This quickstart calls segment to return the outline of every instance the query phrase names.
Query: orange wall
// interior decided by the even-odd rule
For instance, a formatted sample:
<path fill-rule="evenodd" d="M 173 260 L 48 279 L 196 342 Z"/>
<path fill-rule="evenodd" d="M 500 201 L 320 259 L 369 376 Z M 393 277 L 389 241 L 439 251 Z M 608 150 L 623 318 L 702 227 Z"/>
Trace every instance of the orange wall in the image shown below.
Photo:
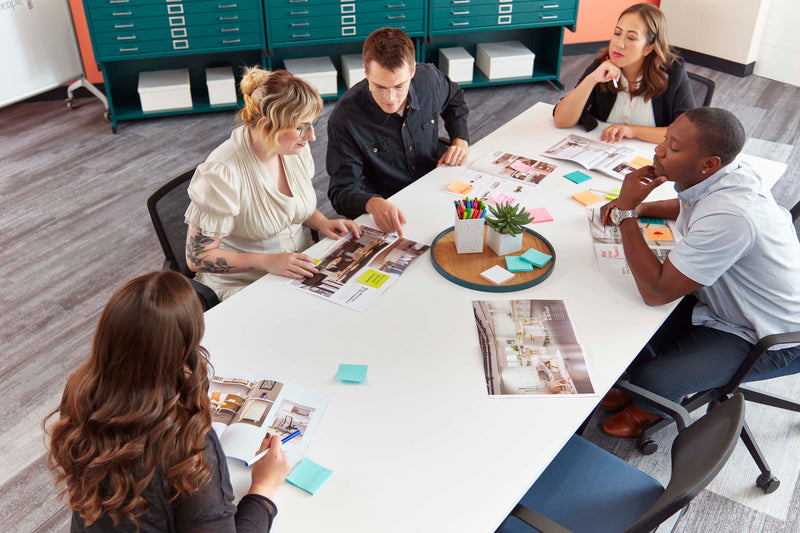
<path fill-rule="evenodd" d="M 613 28 L 621 12 L 628 7 L 637 3 L 647 3 L 658 6 L 660 5 L 660 0 L 579 0 L 579 7 L 576 28 L 576 32 L 565 31 L 564 44 L 608 41 L 613 32 Z"/>
<path fill-rule="evenodd" d="M 103 83 L 103 78 L 102 73 L 98 70 L 94 56 L 82 1 L 80 0 L 69 0 L 70 5 L 75 28 L 80 48 L 87 79 L 91 82 L 96 83 Z"/>

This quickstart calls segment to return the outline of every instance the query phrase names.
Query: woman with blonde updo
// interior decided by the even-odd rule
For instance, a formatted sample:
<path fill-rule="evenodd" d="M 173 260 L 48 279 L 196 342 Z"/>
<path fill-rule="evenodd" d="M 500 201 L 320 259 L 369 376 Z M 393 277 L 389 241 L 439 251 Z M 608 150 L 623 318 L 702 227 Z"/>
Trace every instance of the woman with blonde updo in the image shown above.
<path fill-rule="evenodd" d="M 311 182 L 314 174 L 314 164 L 308 144 L 315 140 L 314 124 L 322 110 L 322 100 L 314 87 L 286 71 L 269 72 L 255 67 L 246 70 L 240 84 L 245 103 L 240 115 L 243 125 L 233 131 L 230 138 L 210 154 L 205 162 L 198 166 L 188 190 L 191 201 L 184 217 L 188 225 L 186 257 L 190 269 L 198 273 L 198 280 L 212 288 L 222 301 L 266 273 L 301 279 L 318 273 L 312 258 L 300 252 L 306 246 L 301 225 L 318 231 L 333 240 L 350 231 L 359 236 L 358 226 L 350 220 L 326 218 L 316 207 L 316 195 Z"/>

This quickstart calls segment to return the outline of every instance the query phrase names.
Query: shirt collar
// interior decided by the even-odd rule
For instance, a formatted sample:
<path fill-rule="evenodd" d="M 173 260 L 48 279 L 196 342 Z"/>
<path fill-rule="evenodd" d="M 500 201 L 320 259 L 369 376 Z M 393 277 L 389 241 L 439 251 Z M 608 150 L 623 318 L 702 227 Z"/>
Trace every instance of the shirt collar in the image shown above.
<path fill-rule="evenodd" d="M 712 187 L 722 179 L 726 175 L 740 167 L 740 162 L 734 161 L 723 167 L 713 174 L 704 180 L 689 188 L 683 189 L 679 184 L 675 183 L 675 189 L 678 195 L 682 208 L 690 208 L 709 193 Z"/>

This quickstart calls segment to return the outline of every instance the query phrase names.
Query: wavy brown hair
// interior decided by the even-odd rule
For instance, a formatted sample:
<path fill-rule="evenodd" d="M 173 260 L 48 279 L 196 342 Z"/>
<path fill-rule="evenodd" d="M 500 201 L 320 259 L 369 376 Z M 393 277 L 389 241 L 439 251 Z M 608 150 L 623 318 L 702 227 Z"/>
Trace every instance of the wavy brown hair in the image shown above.
<path fill-rule="evenodd" d="M 635 4 L 624 10 L 620 15 L 618 20 L 627 14 L 637 13 L 645 24 L 646 32 L 645 36 L 647 45 L 653 45 L 653 50 L 644 59 L 642 78 L 642 83 L 631 92 L 631 97 L 642 96 L 648 101 L 666 92 L 669 80 L 667 70 L 672 64 L 677 56 L 668 43 L 666 17 L 660 9 L 650 4 Z M 610 81 L 600 84 L 601 91 L 612 92 L 618 92 L 625 89 L 615 88 Z M 599 51 L 597 61 L 603 62 L 609 53 L 609 47 L 605 47 Z"/>
<path fill-rule="evenodd" d="M 207 391 L 209 364 L 206 351 L 199 344 L 204 332 L 202 308 L 190 284 L 180 273 L 165 271 L 151 273 L 131 280 L 114 293 L 101 314 L 88 360 L 69 376 L 60 405 L 45 421 L 50 440 L 48 465 L 55 474 L 57 484 L 65 483 L 61 496 L 66 494 L 71 508 L 80 514 L 87 526 L 107 514 L 116 526 L 120 520 L 129 520 L 136 524 L 150 506 L 142 496 L 156 470 L 160 471 L 177 498 L 196 491 L 210 479 L 209 468 L 203 456 L 206 436 L 211 427 L 211 414 Z M 56 415 L 58 419 L 50 425 L 47 420 Z"/>

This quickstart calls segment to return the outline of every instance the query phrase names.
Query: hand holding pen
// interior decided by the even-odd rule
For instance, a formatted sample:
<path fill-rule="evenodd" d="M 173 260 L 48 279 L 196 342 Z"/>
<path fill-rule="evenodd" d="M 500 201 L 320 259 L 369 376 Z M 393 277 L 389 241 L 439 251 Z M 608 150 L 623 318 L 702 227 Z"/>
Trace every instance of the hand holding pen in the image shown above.
<path fill-rule="evenodd" d="M 251 475 L 252 480 L 248 494 L 257 494 L 272 499 L 277 489 L 287 477 L 291 469 L 289 461 L 281 447 L 282 442 L 287 442 L 291 438 L 300 434 L 299 430 L 281 441 L 278 436 L 271 436 L 268 449 L 255 457 L 248 465 L 252 464 Z"/>
<path fill-rule="evenodd" d="M 613 77 L 610 78 L 615 88 L 618 88 L 618 80 L 620 73 L 619 68 L 611 62 L 607 54 L 605 57 L 605 62 L 602 66 L 608 63 L 614 67 Z M 605 78 L 610 74 L 612 74 L 612 69 L 606 69 L 603 74 Z M 609 81 L 607 78 L 603 81 Z"/>

